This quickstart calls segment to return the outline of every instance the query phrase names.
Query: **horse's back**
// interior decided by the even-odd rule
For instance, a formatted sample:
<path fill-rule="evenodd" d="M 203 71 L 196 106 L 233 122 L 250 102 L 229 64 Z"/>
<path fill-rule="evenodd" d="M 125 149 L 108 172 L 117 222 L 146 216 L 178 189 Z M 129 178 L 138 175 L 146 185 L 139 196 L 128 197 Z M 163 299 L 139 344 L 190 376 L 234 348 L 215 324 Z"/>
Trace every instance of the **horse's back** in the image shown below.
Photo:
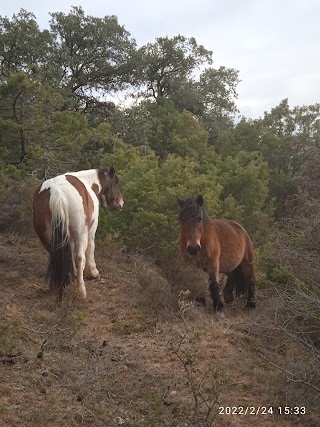
<path fill-rule="evenodd" d="M 225 273 L 230 271 L 237 267 L 243 260 L 247 260 L 249 262 L 253 262 L 253 248 L 251 240 L 245 229 L 238 223 L 236 221 L 223 219 L 213 219 L 209 221 L 212 243 L 215 251 L 219 252 L 220 264 L 220 272 Z"/>
<path fill-rule="evenodd" d="M 253 244 L 251 239 L 248 233 L 244 227 L 240 224 L 237 222 L 233 220 L 224 220 L 227 221 L 230 225 L 230 227 L 233 227 L 236 231 L 237 229 L 240 237 L 241 235 L 241 239 L 243 239 L 245 244 L 245 252 L 244 257 L 247 262 L 253 263 L 254 259 L 254 253 Z"/>
<path fill-rule="evenodd" d="M 99 202 L 93 190 L 85 181 L 74 175 L 66 174 L 66 180 L 71 185 L 66 187 L 68 195 L 70 217 L 74 219 L 70 225 L 74 230 L 74 232 L 79 232 L 79 227 L 81 228 L 80 233 L 83 226 L 87 229 L 96 228 L 98 221 L 98 216 Z"/>
<path fill-rule="evenodd" d="M 212 229 L 214 234 L 221 242 L 225 241 L 234 240 L 245 240 L 247 233 L 246 231 L 240 224 L 233 220 L 221 219 L 212 219 L 208 221 L 210 221 L 210 225 Z"/>
<path fill-rule="evenodd" d="M 84 179 L 76 173 L 67 173 L 47 180 L 38 186 L 34 194 L 33 203 L 33 222 L 35 230 L 39 237 L 44 247 L 49 251 L 51 242 L 51 223 L 52 215 L 63 212 L 67 217 L 70 230 L 70 234 L 77 238 L 91 228 L 94 233 L 97 226 L 99 203 L 95 194 L 91 187 L 87 185 Z"/>

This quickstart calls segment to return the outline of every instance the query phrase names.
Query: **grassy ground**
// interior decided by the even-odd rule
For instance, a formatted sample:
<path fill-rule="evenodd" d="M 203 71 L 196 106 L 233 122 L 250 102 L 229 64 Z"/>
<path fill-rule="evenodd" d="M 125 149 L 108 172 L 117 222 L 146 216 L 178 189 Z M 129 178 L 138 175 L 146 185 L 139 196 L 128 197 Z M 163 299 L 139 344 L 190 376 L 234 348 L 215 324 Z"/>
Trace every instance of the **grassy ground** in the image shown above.
<path fill-rule="evenodd" d="M 276 300 L 265 291 L 259 293 L 257 310 L 248 314 L 239 303 L 227 311 L 227 318 L 218 318 L 212 315 L 208 304 L 204 307 L 194 303 L 195 294 L 208 299 L 205 276 L 197 273 L 193 278 L 200 278 L 189 294 L 181 276 L 174 285 L 166 280 L 158 269 L 141 257 L 124 255 L 101 246 L 97 248 L 97 262 L 102 280 L 87 283 L 87 299 L 84 303 L 75 299 L 71 290 L 67 292 L 62 305 L 58 306 L 48 295 L 44 285 L 47 256 L 37 239 L 22 240 L 12 235 L 0 235 L 0 378 L 0 426 L 48 426 L 119 426 L 156 427 L 165 426 L 272 427 L 316 426 L 315 416 L 280 416 L 276 414 L 226 414 L 228 407 L 253 407 L 252 412 L 256 412 L 259 407 L 283 406 L 287 404 L 285 390 L 285 374 L 260 355 L 258 349 L 268 344 L 268 337 L 257 336 L 252 326 L 263 316 L 271 316 Z"/>

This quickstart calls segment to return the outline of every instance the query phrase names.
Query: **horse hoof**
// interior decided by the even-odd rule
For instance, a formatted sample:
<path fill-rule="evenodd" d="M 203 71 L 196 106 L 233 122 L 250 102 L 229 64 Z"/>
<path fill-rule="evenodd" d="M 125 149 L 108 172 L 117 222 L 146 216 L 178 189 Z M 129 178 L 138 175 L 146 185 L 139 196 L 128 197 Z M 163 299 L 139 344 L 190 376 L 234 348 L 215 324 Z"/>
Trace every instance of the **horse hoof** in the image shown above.
<path fill-rule="evenodd" d="M 92 278 L 95 279 L 100 280 L 100 273 L 98 269 L 95 269 L 92 275 Z"/>
<path fill-rule="evenodd" d="M 79 288 L 78 289 L 78 294 L 80 298 L 85 300 L 86 298 L 86 290 L 84 286 Z"/>
<path fill-rule="evenodd" d="M 100 275 L 99 270 L 95 268 L 96 269 L 91 270 L 87 270 L 85 273 L 86 278 L 89 280 L 100 280 Z"/>
<path fill-rule="evenodd" d="M 226 316 L 225 312 L 222 310 L 223 311 L 218 311 L 215 313 L 218 318 L 225 318 Z"/>

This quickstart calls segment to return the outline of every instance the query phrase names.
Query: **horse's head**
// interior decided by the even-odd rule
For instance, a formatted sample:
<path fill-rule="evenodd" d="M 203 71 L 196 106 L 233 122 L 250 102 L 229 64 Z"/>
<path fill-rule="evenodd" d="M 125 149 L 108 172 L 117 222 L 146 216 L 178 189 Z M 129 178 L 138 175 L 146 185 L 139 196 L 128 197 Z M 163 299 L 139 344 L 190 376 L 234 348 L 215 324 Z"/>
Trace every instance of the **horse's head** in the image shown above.
<path fill-rule="evenodd" d="M 100 194 L 100 198 L 102 207 L 105 208 L 117 210 L 122 209 L 124 204 L 123 198 L 121 194 L 121 185 L 118 177 L 113 166 L 106 172 L 104 172 L 106 177 L 105 184 Z"/>
<path fill-rule="evenodd" d="M 203 198 L 200 194 L 197 198 L 192 197 L 184 200 L 177 197 L 177 200 L 180 207 L 179 218 L 180 228 L 186 242 L 186 249 L 190 256 L 194 256 L 199 255 L 201 248 L 201 237 L 203 229 L 203 222 L 205 218 L 205 214 L 203 208 Z"/>

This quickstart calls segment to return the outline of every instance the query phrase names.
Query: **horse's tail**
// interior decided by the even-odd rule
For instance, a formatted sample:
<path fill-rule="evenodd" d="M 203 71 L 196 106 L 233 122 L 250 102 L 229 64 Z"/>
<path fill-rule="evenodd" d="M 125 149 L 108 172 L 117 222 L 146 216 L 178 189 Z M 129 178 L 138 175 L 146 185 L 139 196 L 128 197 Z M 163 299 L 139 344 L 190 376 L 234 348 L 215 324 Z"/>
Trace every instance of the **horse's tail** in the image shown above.
<path fill-rule="evenodd" d="M 55 293 L 61 301 L 64 289 L 71 282 L 73 275 L 73 263 L 71 247 L 69 237 L 69 223 L 68 206 L 64 195 L 59 189 L 51 189 L 50 205 L 51 217 L 51 248 L 49 256 L 49 262 L 47 272 L 47 279 L 49 282 L 49 289 Z"/>

